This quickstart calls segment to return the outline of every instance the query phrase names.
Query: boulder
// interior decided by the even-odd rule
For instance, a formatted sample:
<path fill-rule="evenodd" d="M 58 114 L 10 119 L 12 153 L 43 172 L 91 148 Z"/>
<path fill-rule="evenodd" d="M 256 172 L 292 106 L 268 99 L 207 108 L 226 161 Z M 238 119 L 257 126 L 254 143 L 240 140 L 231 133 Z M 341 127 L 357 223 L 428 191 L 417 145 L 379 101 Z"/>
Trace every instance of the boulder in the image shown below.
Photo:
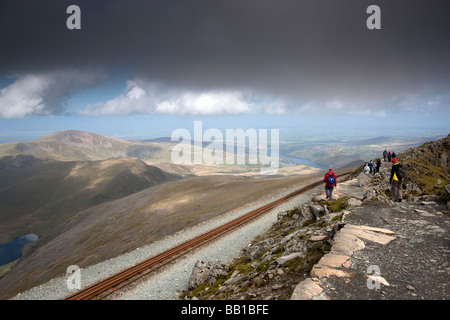
<path fill-rule="evenodd" d="M 312 212 L 309 205 L 305 204 L 303 205 L 301 205 L 299 209 L 304 219 L 309 220 L 311 220 L 315 218 L 315 217 Z"/>
<path fill-rule="evenodd" d="M 268 240 L 265 240 L 252 245 L 251 245 L 247 247 L 243 250 L 244 255 L 250 260 L 253 260 L 262 256 L 263 253 L 268 250 L 271 249 L 272 246 Z"/>
<path fill-rule="evenodd" d="M 317 204 L 312 204 L 310 205 L 311 211 L 316 219 L 318 219 L 323 216 L 329 213 L 328 209 L 325 207 L 321 205 Z"/>
<path fill-rule="evenodd" d="M 197 261 L 193 268 L 191 275 L 189 279 L 188 289 L 191 290 L 196 287 L 203 283 L 214 284 L 220 276 L 226 276 L 227 274 L 225 269 L 225 265 L 211 262 Z"/>

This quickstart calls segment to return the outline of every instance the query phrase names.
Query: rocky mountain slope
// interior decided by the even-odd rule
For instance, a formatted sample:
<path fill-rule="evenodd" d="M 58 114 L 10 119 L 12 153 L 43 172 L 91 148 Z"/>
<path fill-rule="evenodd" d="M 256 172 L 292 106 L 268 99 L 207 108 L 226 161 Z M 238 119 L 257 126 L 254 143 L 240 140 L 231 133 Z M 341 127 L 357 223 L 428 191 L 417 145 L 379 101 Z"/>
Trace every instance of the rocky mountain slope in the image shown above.
<path fill-rule="evenodd" d="M 335 193 L 336 200 L 326 201 L 322 195 L 315 197 L 309 203 L 285 212 L 280 212 L 278 221 L 271 230 L 253 241 L 232 264 L 227 266 L 207 261 L 199 261 L 192 271 L 188 290 L 181 295 L 182 299 L 331 299 L 448 299 L 450 293 L 448 278 L 450 271 L 448 260 L 450 249 L 449 183 L 448 164 L 450 135 L 443 139 L 411 149 L 398 157 L 407 169 L 409 178 L 404 184 L 406 202 L 395 203 L 390 200 L 389 182 L 391 163 L 384 162 L 379 173 L 372 175 L 364 175 L 361 167 L 344 182 L 340 182 Z"/>

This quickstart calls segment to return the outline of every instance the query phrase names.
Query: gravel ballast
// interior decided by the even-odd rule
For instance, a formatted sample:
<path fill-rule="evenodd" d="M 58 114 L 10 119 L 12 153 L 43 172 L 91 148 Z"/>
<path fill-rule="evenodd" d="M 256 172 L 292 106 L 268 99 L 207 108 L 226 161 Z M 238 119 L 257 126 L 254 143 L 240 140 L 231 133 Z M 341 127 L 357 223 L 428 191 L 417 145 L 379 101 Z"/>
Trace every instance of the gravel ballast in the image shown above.
<path fill-rule="evenodd" d="M 207 244 L 190 252 L 185 256 L 178 259 L 147 276 L 110 295 L 106 299 L 133 300 L 165 300 L 176 299 L 181 292 L 187 289 L 189 278 L 194 264 L 199 260 L 216 262 L 227 264 L 237 257 L 242 250 L 246 246 L 258 235 L 265 232 L 276 222 L 278 213 L 291 209 L 310 200 L 312 196 L 323 193 L 323 187 L 319 186 L 287 201 L 277 206 L 262 216 Z M 86 288 L 104 279 L 120 272 L 149 258 L 219 226 L 266 204 L 276 200 L 300 188 L 302 184 L 264 198 L 259 201 L 227 213 L 219 217 L 210 220 L 144 247 L 138 248 L 128 253 L 88 267 L 80 269 L 81 281 L 81 289 Z M 70 275 L 63 275 L 44 284 L 17 295 L 12 299 L 23 300 L 57 300 L 66 298 L 79 290 L 68 289 L 67 282 Z"/>

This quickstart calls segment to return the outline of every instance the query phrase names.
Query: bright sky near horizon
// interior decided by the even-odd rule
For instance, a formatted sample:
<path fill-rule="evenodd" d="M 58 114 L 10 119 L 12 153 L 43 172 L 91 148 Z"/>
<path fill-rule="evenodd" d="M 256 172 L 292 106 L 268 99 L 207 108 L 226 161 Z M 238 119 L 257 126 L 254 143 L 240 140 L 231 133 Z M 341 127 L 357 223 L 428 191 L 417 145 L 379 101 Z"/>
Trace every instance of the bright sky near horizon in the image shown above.
<path fill-rule="evenodd" d="M 0 142 L 28 139 L 59 130 L 74 129 L 121 137 L 149 138 L 169 135 L 172 130 L 181 127 L 191 128 L 194 120 L 203 120 L 206 126 L 222 128 L 255 128 L 306 129 L 322 126 L 332 130 L 357 129 L 375 136 L 406 134 L 447 134 L 450 130 L 450 43 L 448 39 L 450 3 L 445 0 L 428 1 L 424 0 L 375 1 L 380 9 L 380 30 L 368 30 L 366 23 L 370 15 L 366 11 L 371 1 L 260 0 L 226 1 L 187 0 L 183 1 L 94 0 L 53 1 L 3 0 L 0 5 Z M 81 30 L 69 30 L 65 23 L 72 16 L 65 11 L 72 4 L 79 5 Z"/>

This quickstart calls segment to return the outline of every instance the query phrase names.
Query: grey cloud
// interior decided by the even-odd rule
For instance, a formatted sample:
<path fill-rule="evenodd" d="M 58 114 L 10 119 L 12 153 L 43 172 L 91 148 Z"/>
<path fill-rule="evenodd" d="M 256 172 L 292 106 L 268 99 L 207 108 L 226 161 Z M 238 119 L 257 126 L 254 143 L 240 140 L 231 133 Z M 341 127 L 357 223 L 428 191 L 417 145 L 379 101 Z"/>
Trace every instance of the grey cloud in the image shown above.
<path fill-rule="evenodd" d="M 419 92 L 425 89 L 430 96 L 439 97 L 448 93 L 450 86 L 450 44 L 448 38 L 450 5 L 448 0 L 396 0 L 359 1 L 349 0 L 249 0 L 235 1 L 223 0 L 99 1 L 43 1 L 4 0 L 0 5 L 0 36 L 2 43 L 0 70 L 6 73 L 40 73 L 50 70 L 100 67 L 106 69 L 125 67 L 132 71 L 129 79 L 138 78 L 195 91 L 225 90 L 257 93 L 285 101 L 284 110 L 295 109 L 315 101 L 324 105 L 333 101 L 340 101 L 357 106 L 364 103 L 364 108 L 381 108 L 403 92 Z M 79 4 L 82 14 L 82 30 L 70 31 L 65 27 L 66 9 L 71 4 Z M 382 13 L 382 29 L 371 31 L 366 28 L 366 8 L 373 3 L 379 5 Z"/>

